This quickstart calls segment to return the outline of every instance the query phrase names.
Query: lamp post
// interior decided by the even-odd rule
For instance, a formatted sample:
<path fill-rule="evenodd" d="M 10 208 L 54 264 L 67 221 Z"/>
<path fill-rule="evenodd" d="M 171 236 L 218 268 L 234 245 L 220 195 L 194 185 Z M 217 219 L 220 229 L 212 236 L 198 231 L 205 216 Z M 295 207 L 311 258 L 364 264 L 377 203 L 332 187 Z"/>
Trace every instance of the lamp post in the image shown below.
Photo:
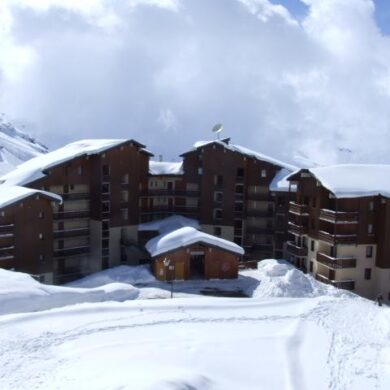
<path fill-rule="evenodd" d="M 173 297 L 173 288 L 174 274 L 174 270 L 175 268 L 173 262 L 171 265 L 171 260 L 167 258 L 166 257 L 163 261 L 163 263 L 166 269 L 166 275 L 168 276 L 168 272 L 167 271 L 169 271 L 169 278 L 171 285 L 171 300 Z"/>

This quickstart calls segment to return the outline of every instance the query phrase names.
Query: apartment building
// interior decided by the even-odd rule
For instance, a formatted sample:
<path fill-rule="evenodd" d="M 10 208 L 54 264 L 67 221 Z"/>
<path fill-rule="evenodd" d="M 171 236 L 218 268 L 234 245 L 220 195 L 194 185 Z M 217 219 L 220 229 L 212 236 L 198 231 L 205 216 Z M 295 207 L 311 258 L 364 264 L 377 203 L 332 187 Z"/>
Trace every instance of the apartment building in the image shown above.
<path fill-rule="evenodd" d="M 287 238 L 288 202 L 295 197 L 294 187 L 284 179 L 296 168 L 282 162 L 240 146 L 231 144 L 229 139 L 196 143 L 191 150 L 182 154 L 182 163 L 150 162 L 150 173 L 148 189 L 143 196 L 141 214 L 143 223 L 175 214 L 179 214 L 196 219 L 200 222 L 202 231 L 232 241 L 245 248 L 246 259 L 260 259 L 274 257 L 282 258 L 284 247 Z"/>
<path fill-rule="evenodd" d="M 289 177 L 289 181 L 297 185 L 297 200 L 290 202 L 289 240 L 287 246 L 289 259 L 298 267 L 307 271 L 321 281 L 344 289 L 351 290 L 362 296 L 372 299 L 381 294 L 386 301 L 390 300 L 390 166 L 382 165 L 341 165 L 337 166 L 303 169 Z"/>
<path fill-rule="evenodd" d="M 148 173 L 148 161 L 151 154 L 145 150 L 143 145 L 133 140 L 85 140 L 70 144 L 60 149 L 28 161 L 1 179 L 3 189 L 13 185 L 49 192 L 60 196 L 63 201 L 52 205 L 52 215 L 46 213 L 44 219 L 51 222 L 51 234 L 47 233 L 46 241 L 52 245 L 53 254 L 52 275 L 45 279 L 50 282 L 62 283 L 124 262 L 137 262 L 139 254 L 137 249 L 139 214 L 139 201 L 141 189 L 147 187 Z M 129 250 L 133 244 L 135 251 Z"/>
<path fill-rule="evenodd" d="M 34 275 L 42 276 L 49 283 L 53 282 L 51 271 L 53 267 L 53 249 L 52 210 L 57 204 L 61 202 L 61 198 L 53 194 L 27 188 L 16 186 L 10 186 L 0 191 L 0 263 L 1 267 L 9 269 L 16 269 Z"/>

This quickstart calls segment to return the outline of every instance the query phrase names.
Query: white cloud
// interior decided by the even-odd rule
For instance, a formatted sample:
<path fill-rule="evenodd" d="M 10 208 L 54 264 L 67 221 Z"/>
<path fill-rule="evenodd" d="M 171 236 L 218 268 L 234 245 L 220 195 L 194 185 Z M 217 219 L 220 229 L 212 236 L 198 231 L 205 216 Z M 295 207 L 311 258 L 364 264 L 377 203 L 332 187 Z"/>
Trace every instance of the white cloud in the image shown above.
<path fill-rule="evenodd" d="M 300 23 L 282 6 L 267 0 L 138 0 L 117 1 L 101 0 L 6 0 L 2 3 L 0 39 L 0 105 L 10 118 L 24 119 L 40 130 L 37 135 L 54 147 L 80 137 L 131 137 L 147 144 L 148 148 L 171 158 L 188 149 L 195 140 L 212 137 L 211 128 L 216 122 L 223 122 L 225 136 L 232 136 L 236 142 L 282 158 L 291 158 L 297 153 L 322 163 L 344 160 L 353 161 L 390 161 L 389 144 L 390 136 L 390 39 L 382 35 L 375 24 L 372 0 L 305 0 L 309 7 L 309 14 Z"/>

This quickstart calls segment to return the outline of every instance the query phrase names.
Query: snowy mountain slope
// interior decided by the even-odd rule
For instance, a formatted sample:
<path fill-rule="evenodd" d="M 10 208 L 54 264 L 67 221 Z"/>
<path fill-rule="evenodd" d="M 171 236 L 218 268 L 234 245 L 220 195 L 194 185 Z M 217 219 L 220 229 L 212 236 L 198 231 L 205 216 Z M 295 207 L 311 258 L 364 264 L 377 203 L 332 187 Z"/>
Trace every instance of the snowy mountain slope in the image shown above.
<path fill-rule="evenodd" d="M 3 116 L 0 116 L 0 175 L 7 173 L 19 164 L 41 154 L 49 152 L 48 151 L 47 147 L 40 143 L 5 120 Z"/>

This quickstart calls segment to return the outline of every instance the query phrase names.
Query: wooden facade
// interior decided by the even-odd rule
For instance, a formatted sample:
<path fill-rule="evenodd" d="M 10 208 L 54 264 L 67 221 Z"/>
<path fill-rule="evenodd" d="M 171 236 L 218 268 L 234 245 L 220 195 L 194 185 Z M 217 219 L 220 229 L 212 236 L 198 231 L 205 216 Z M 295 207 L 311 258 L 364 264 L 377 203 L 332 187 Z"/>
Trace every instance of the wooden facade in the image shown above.
<path fill-rule="evenodd" d="M 192 278 L 197 279 L 201 278 L 210 279 L 233 279 L 238 277 L 238 267 L 241 256 L 235 253 L 200 242 L 186 247 L 181 247 L 167 253 L 164 253 L 152 258 L 152 263 L 153 271 L 157 279 L 165 281 L 172 280 L 186 280 Z M 168 259 L 170 267 L 163 262 Z"/>
<path fill-rule="evenodd" d="M 380 196 L 365 196 L 350 198 L 337 198 L 312 175 L 305 169 L 293 176 L 290 180 L 297 183 L 297 197 L 295 202 L 290 202 L 289 211 L 290 215 L 289 228 L 288 254 L 289 258 L 295 265 L 312 274 L 320 281 L 342 288 L 352 290 L 368 298 L 375 298 L 379 293 L 390 302 L 390 199 Z"/>

